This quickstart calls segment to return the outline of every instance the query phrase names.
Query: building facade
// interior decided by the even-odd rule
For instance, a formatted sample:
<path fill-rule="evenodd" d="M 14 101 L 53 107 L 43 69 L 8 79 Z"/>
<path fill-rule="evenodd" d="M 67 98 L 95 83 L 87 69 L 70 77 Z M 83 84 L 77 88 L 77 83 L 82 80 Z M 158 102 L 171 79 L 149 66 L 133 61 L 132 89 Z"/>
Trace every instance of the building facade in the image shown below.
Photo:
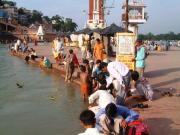
<path fill-rule="evenodd" d="M 18 11 L 17 7 L 13 6 L 8 6 L 3 9 L 6 13 L 7 11 L 8 17 L 9 17 L 13 19 L 18 19 Z"/>
<path fill-rule="evenodd" d="M 128 22 L 129 24 L 128 29 L 134 33 L 135 33 L 137 37 L 138 34 L 138 26 L 139 24 L 143 24 L 147 22 L 148 17 L 146 12 L 145 11 L 146 5 L 144 4 L 144 0 L 129 0 L 128 9 L 129 10 L 128 17 Z M 126 13 L 125 15 L 126 7 L 126 3 L 124 3 L 122 8 L 124 9 L 124 13 L 122 15 L 122 22 L 125 23 L 126 21 Z"/>
<path fill-rule="evenodd" d="M 89 0 L 89 12 L 88 16 L 87 27 L 91 29 L 102 28 L 104 28 L 105 23 L 104 12 L 104 0 Z"/>

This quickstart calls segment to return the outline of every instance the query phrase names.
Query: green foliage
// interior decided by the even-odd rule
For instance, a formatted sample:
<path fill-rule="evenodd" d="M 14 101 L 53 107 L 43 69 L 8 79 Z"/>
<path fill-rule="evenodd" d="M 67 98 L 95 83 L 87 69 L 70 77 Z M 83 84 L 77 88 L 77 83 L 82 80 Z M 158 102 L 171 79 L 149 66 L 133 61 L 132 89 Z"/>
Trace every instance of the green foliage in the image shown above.
<path fill-rule="evenodd" d="M 19 16 L 20 15 L 24 15 L 25 14 L 23 8 L 19 8 L 18 11 Z"/>
<path fill-rule="evenodd" d="M 56 15 L 51 18 L 53 26 L 53 28 L 57 31 L 63 31 L 64 25 L 64 18 L 58 15 Z"/>
<path fill-rule="evenodd" d="M 56 15 L 51 18 L 53 24 L 53 28 L 57 31 L 60 32 L 58 31 L 65 32 L 74 32 L 77 28 L 78 27 L 76 23 L 74 22 L 73 21 L 73 20 L 69 18 L 65 18 L 58 15 Z"/>
<path fill-rule="evenodd" d="M 0 0 L 0 6 L 4 5 L 3 4 L 2 0 Z"/>
<path fill-rule="evenodd" d="M 43 13 L 39 11 L 35 10 L 33 10 L 32 15 L 29 19 L 29 22 L 32 23 L 37 23 L 35 22 L 39 23 L 42 23 L 42 19 Z"/>
<path fill-rule="evenodd" d="M 77 24 L 74 22 L 73 21 L 71 18 L 66 18 L 64 21 L 64 31 L 67 32 L 72 32 L 76 31 L 77 27 Z"/>
<path fill-rule="evenodd" d="M 44 16 L 42 17 L 43 21 L 46 21 L 47 23 L 51 23 L 51 18 L 48 17 L 48 16 Z"/>
<path fill-rule="evenodd" d="M 43 13 L 39 11 L 35 10 L 32 11 L 32 13 L 26 13 L 24 10 L 24 8 L 19 8 L 18 11 L 19 16 L 18 23 L 24 26 L 31 26 L 29 25 L 37 23 L 41 24 L 46 23 L 52 24 L 54 29 L 58 32 L 72 32 L 76 31 L 76 30 L 78 26 L 71 18 L 65 18 L 61 16 L 57 15 L 56 15 L 51 18 L 50 18 L 47 16 L 43 16 Z M 10 6 L 16 6 L 16 3 L 12 1 L 4 0 L 0 0 L 0 6 L 4 6 L 4 4 L 8 4 Z M 27 19 L 27 21 L 23 21 L 25 20 Z M 24 18 L 26 19 L 23 19 Z"/>
<path fill-rule="evenodd" d="M 161 34 L 155 35 L 151 33 L 145 34 L 147 35 L 141 34 L 138 35 L 138 39 L 147 40 L 180 40 L 180 33 L 176 34 L 174 32 L 170 32 L 166 34 Z"/>
<path fill-rule="evenodd" d="M 19 23 L 23 25 L 28 26 L 31 24 L 36 23 L 41 23 L 39 24 L 46 23 L 52 24 L 53 28 L 58 32 L 72 32 L 76 31 L 77 27 L 78 27 L 76 23 L 70 18 L 65 18 L 61 16 L 57 15 L 56 15 L 51 18 L 50 18 L 47 16 L 43 16 L 43 15 L 40 11 L 34 10 L 33 11 L 31 17 L 30 15 L 26 15 L 24 12 L 22 8 L 18 9 L 18 11 L 19 15 L 25 15 L 27 16 L 28 21 L 27 24 L 24 24 L 20 22 Z"/>
<path fill-rule="evenodd" d="M 7 0 L 0 0 L 0 6 L 2 6 L 6 4 L 10 6 L 16 6 L 16 2 L 11 1 Z"/>

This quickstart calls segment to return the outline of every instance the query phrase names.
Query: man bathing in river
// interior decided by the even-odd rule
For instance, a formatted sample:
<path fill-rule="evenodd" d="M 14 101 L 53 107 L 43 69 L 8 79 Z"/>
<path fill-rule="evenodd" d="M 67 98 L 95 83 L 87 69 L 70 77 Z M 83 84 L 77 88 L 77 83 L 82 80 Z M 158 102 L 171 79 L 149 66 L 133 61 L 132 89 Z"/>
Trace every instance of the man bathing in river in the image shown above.
<path fill-rule="evenodd" d="M 69 54 L 67 54 L 65 60 L 66 64 L 65 68 L 66 74 L 65 81 L 67 82 L 71 82 L 72 80 L 72 76 L 74 72 L 75 67 L 78 66 L 79 66 L 79 64 L 76 54 L 75 55 L 72 49 L 70 49 L 69 52 Z"/>
<path fill-rule="evenodd" d="M 87 72 L 86 71 L 86 67 L 82 65 L 80 67 L 81 73 L 80 73 L 81 87 L 81 94 L 84 100 L 84 101 L 88 98 L 89 94 L 89 86 L 88 88 L 89 82 L 89 76 Z"/>
<path fill-rule="evenodd" d="M 50 61 L 47 57 L 42 56 L 41 58 L 40 67 L 48 68 L 52 68 L 52 65 Z"/>

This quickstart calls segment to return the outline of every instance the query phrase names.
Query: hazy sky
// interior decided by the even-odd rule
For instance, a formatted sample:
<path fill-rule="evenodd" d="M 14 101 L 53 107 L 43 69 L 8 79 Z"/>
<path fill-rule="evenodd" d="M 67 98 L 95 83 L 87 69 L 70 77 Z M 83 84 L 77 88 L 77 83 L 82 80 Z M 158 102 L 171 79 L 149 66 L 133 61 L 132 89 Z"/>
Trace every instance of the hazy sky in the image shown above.
<path fill-rule="evenodd" d="M 148 22 L 146 24 L 140 25 L 140 33 L 146 33 L 151 32 L 156 34 L 159 33 L 166 33 L 170 31 L 174 31 L 176 33 L 180 33 L 180 0 L 144 0 L 147 6 L 146 11 L 148 12 L 149 18 Z M 87 19 L 87 14 L 82 12 L 83 10 L 87 10 L 88 12 L 88 1 L 90 0 L 12 0 L 16 2 L 18 7 L 24 7 L 28 9 L 33 9 L 41 11 L 46 15 L 51 16 L 58 14 L 61 16 L 68 17 L 72 18 L 78 25 L 79 29 L 83 27 L 84 27 L 85 24 Z M 107 23 L 108 25 L 114 22 L 119 25 L 121 24 L 121 15 L 122 11 L 121 7 L 124 0 L 107 0 L 109 4 L 107 5 L 111 5 L 112 2 L 115 1 L 115 8 L 111 9 L 111 13 L 110 15 L 106 17 Z"/>

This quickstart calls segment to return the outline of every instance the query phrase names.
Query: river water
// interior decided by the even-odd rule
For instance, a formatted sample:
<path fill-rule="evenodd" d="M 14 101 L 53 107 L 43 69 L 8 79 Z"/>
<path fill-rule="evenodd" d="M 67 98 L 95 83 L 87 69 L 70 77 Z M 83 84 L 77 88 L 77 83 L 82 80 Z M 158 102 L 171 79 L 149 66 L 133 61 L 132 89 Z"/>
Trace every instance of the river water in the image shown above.
<path fill-rule="evenodd" d="M 52 73 L 52 71 L 43 71 L 39 68 L 32 65 L 25 64 L 23 60 L 16 57 L 8 56 L 7 48 L 0 46 L 0 109 L 0 135 L 75 135 L 83 130 L 79 122 L 79 114 L 87 105 L 82 102 L 82 99 L 80 99 L 80 94 L 79 87 L 75 85 L 71 84 L 65 84 L 63 79 L 56 73 Z M 23 85 L 23 88 L 17 88 L 16 83 Z"/>

